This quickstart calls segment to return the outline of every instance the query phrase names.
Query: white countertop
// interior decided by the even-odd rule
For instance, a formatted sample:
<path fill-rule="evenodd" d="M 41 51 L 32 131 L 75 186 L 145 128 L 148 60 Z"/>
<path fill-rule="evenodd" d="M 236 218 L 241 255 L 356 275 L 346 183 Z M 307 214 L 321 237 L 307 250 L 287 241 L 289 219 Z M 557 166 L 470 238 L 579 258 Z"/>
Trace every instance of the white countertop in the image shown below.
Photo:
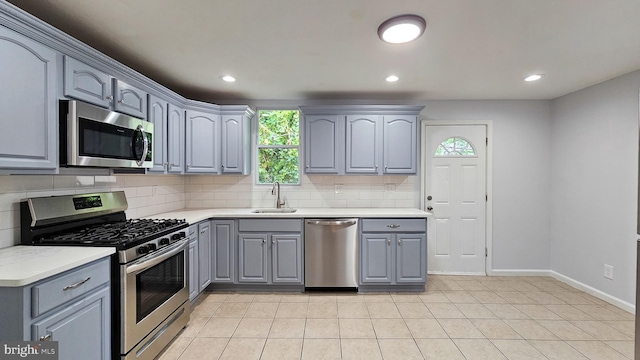
<path fill-rule="evenodd" d="M 81 247 L 59 246 L 15 246 L 1 249 L 0 250 L 0 286 L 7 287 L 15 287 L 24 286 L 40 280 L 63 272 L 115 253 L 115 248 L 111 247 Z"/>
<path fill-rule="evenodd" d="M 253 208 L 212 208 L 210 209 L 186 209 L 147 216 L 146 218 L 185 219 L 188 223 L 193 224 L 211 218 L 344 218 L 348 217 L 371 218 L 427 218 L 433 214 L 414 208 L 299 208 L 295 213 L 252 213 Z"/>

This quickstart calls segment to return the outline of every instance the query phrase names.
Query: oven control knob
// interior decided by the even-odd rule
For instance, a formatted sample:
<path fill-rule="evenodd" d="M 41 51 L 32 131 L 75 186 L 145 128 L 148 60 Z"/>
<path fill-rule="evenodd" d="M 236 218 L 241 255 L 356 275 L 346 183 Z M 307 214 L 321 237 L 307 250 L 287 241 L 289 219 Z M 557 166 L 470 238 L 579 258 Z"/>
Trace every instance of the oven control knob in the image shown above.
<path fill-rule="evenodd" d="M 142 255 L 143 254 L 147 254 L 149 252 L 149 248 L 146 246 L 141 246 L 137 248 L 137 253 Z"/>
<path fill-rule="evenodd" d="M 147 245 L 148 251 L 155 251 L 157 248 L 156 244 L 149 244 Z"/>
<path fill-rule="evenodd" d="M 160 245 L 169 245 L 170 243 L 170 242 L 169 238 L 163 238 L 161 239 L 160 240 Z"/>
<path fill-rule="evenodd" d="M 175 240 L 179 240 L 186 237 L 186 233 L 184 232 L 179 232 L 181 233 L 173 234 L 171 237 L 171 239 L 175 241 Z"/>

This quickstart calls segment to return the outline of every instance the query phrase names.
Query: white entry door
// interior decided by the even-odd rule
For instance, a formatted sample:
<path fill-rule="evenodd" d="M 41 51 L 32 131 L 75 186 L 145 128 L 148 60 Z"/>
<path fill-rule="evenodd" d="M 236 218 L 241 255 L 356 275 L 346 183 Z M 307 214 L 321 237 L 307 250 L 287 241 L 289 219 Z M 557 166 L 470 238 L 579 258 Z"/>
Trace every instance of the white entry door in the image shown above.
<path fill-rule="evenodd" d="M 433 217 L 428 220 L 428 273 L 463 274 L 486 274 L 486 268 L 486 149 L 487 129 L 486 125 L 457 125 L 435 126 L 427 125 L 425 153 L 422 158 L 425 162 L 425 208 L 433 213 Z"/>

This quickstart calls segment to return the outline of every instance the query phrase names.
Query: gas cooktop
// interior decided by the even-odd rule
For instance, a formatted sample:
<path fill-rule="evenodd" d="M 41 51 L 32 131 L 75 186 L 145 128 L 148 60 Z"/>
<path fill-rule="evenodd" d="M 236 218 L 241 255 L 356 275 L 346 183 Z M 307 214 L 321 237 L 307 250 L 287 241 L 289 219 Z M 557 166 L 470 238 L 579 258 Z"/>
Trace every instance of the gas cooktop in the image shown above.
<path fill-rule="evenodd" d="M 131 220 L 121 221 L 88 226 L 87 227 L 72 229 L 67 232 L 46 235 L 34 240 L 37 244 L 46 245 L 67 245 L 114 246 L 121 248 L 127 248 L 164 235 L 187 227 L 188 225 L 184 219 L 133 219 Z"/>

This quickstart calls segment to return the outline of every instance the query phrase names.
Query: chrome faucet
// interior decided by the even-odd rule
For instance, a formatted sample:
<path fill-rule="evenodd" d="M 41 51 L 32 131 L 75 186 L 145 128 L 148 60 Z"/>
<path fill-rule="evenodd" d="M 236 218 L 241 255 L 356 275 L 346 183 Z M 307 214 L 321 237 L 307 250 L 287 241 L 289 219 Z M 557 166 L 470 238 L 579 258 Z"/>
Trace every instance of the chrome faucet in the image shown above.
<path fill-rule="evenodd" d="M 275 181 L 272 188 L 271 193 L 272 195 L 276 195 L 276 200 L 275 207 L 279 209 L 280 207 L 281 209 L 284 204 L 285 206 L 285 201 L 280 199 L 280 183 L 277 181 Z"/>

